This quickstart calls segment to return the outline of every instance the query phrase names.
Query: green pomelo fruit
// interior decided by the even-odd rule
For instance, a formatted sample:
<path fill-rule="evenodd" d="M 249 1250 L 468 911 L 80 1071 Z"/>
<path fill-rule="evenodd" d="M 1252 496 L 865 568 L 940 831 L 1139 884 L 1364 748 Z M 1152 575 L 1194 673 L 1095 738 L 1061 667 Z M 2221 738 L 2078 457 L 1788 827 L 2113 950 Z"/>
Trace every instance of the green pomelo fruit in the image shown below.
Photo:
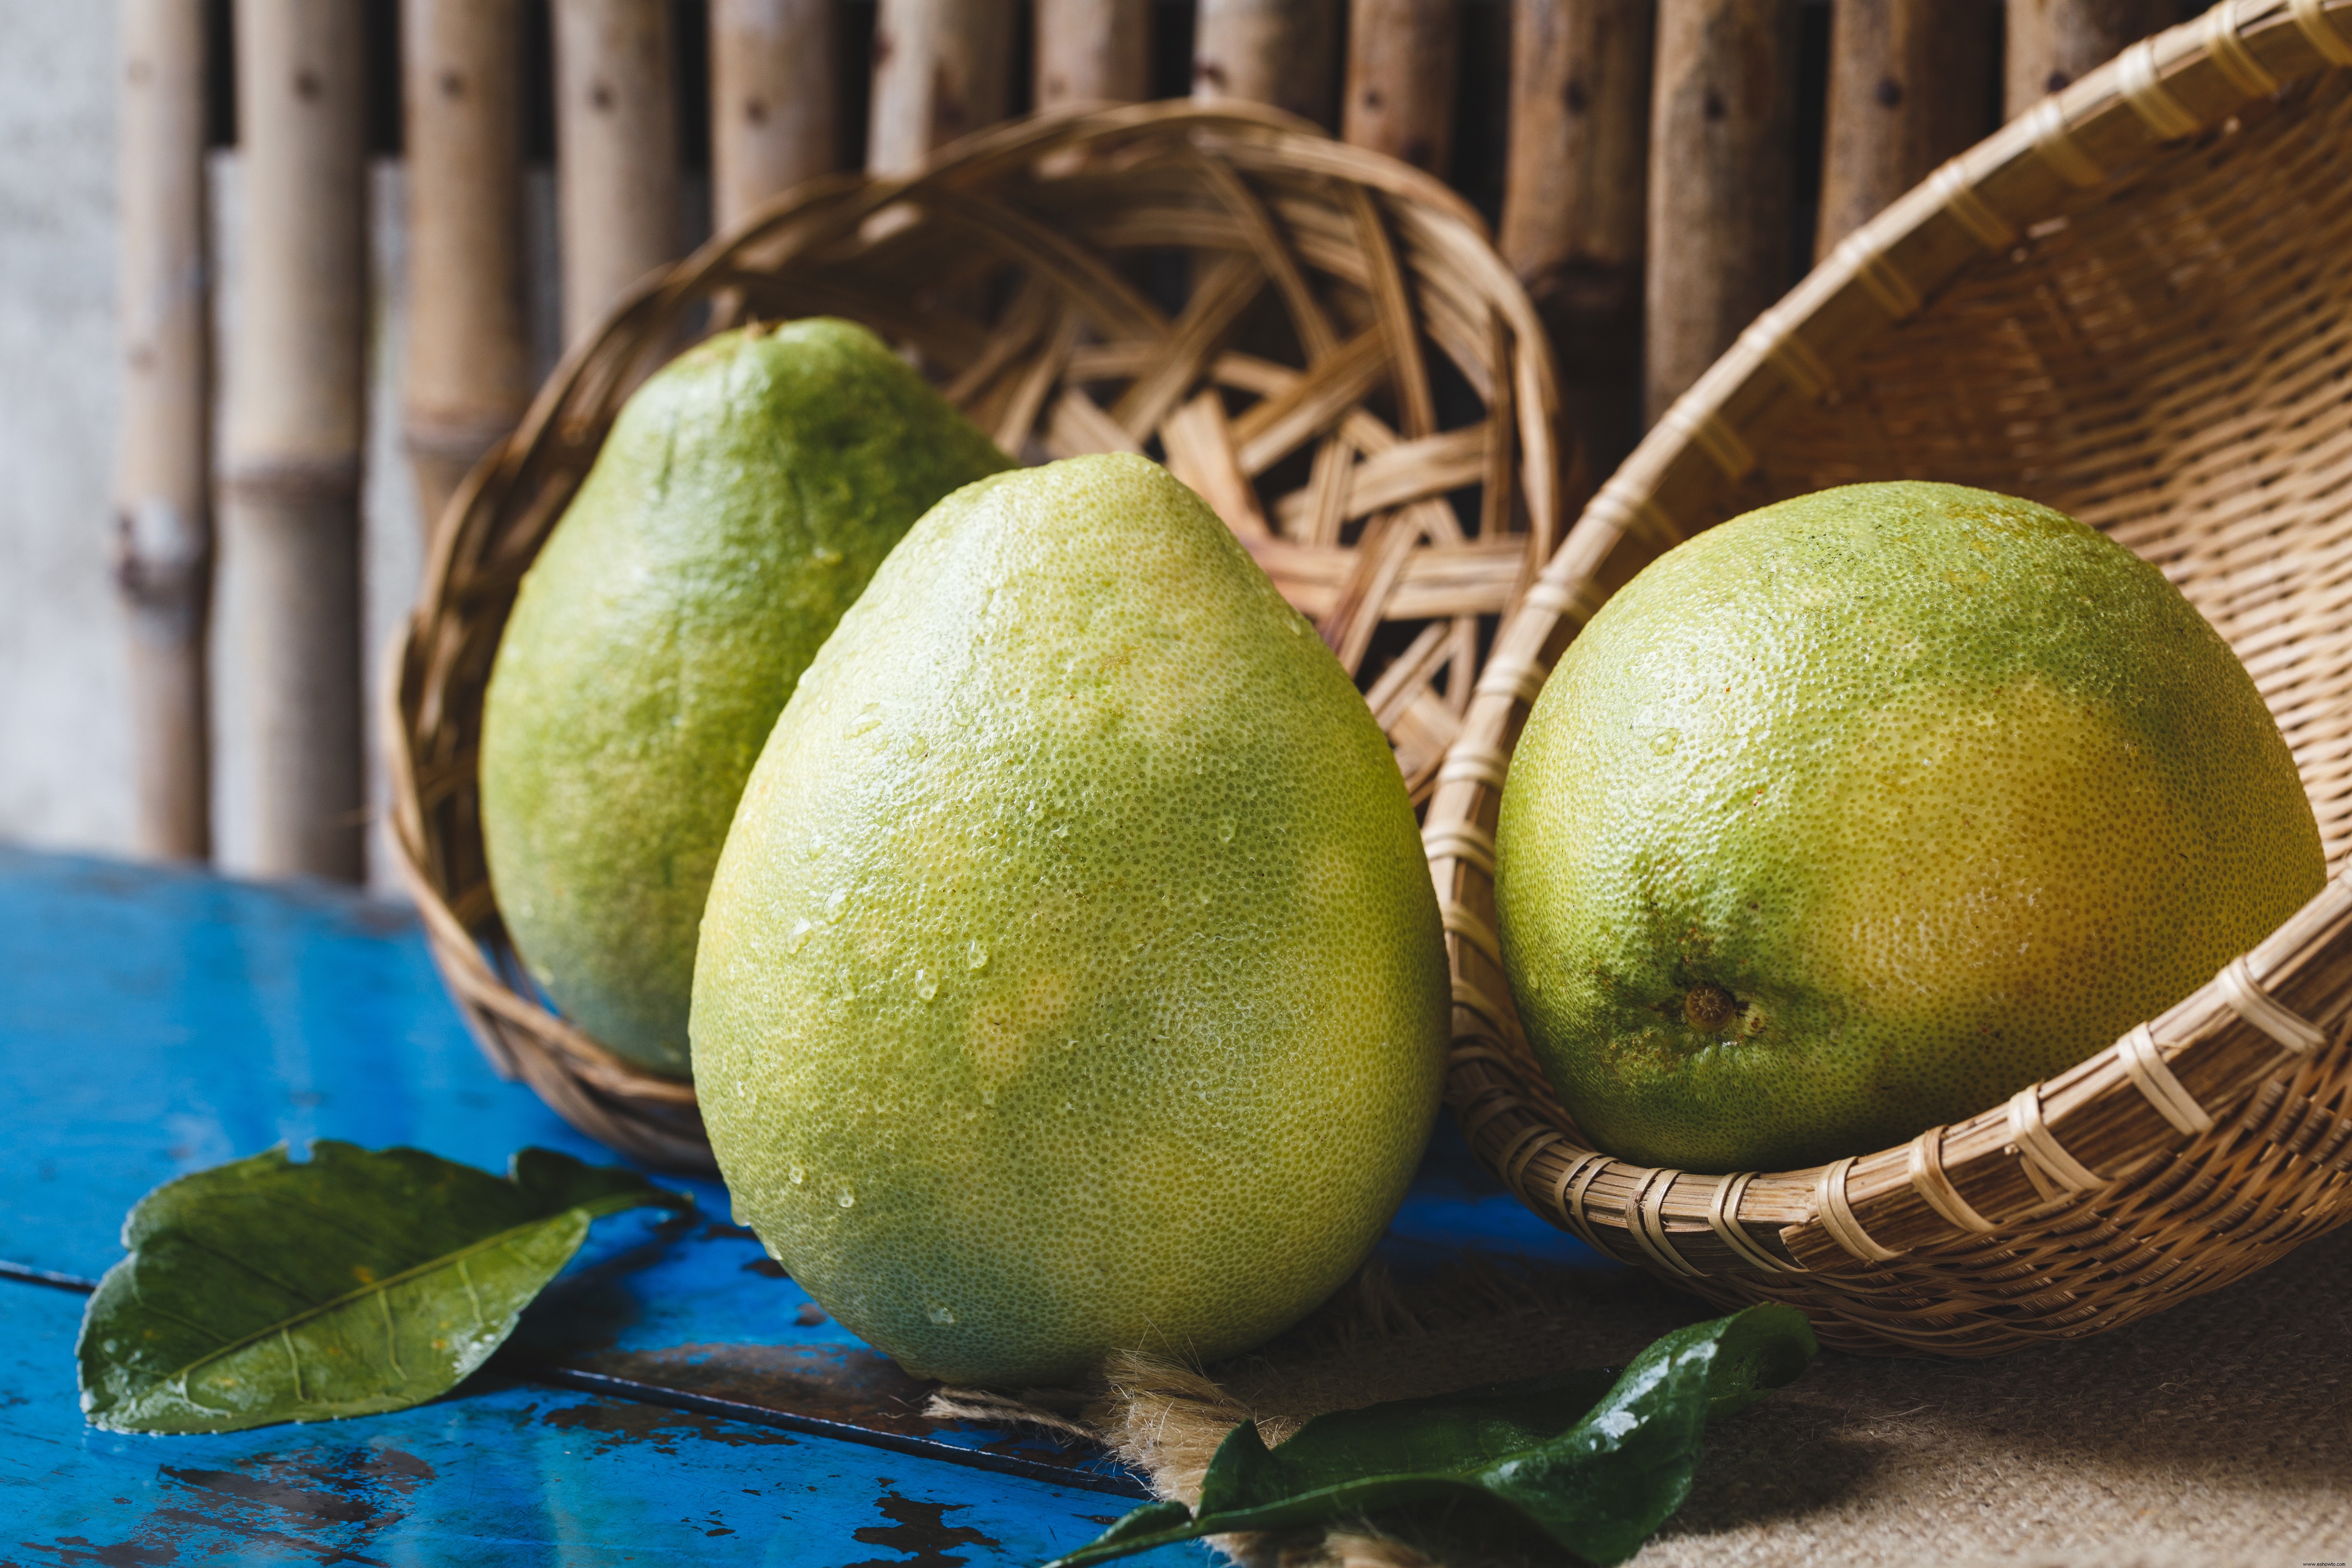
<path fill-rule="evenodd" d="M 827 1311 L 922 1374 L 1005 1386 L 1075 1378 L 1116 1348 L 1151 1346 L 1212 1360 L 1261 1342 L 1312 1309 L 1363 1259 L 1404 1192 L 1439 1104 L 1448 993 L 1441 926 L 1410 805 L 1387 743 L 1347 675 L 1202 500 L 1140 457 L 1082 458 L 973 484 L 934 509 L 898 546 L 802 681 L 748 784 L 712 888 L 695 982 L 693 1053 L 704 1119 L 739 1212 Z"/>
<path fill-rule="evenodd" d="M 628 400 L 574 500 L 523 581 L 487 689 L 481 763 L 483 832 L 499 906 L 525 963 L 564 1016 L 616 1053 L 651 1070 L 684 1076 L 696 933 L 710 877 L 746 776 L 795 682 L 893 544 L 941 496 L 1010 462 L 874 335 L 849 321 L 816 319 L 723 333 L 666 365 Z"/>
<path fill-rule="evenodd" d="M 1567 1107 L 1601 1150 L 1646 1163 L 1709 1172 L 1790 1169 L 1874 1150 L 1979 1111 L 2092 1054 L 2191 992 L 2317 892 L 2326 876 L 2318 831 L 2289 752 L 2250 677 L 2225 643 L 2157 569 L 2083 524 L 2042 506 L 1956 485 L 1890 482 L 1831 489 L 1757 510 L 1695 537 L 1646 567 L 1575 638 L 1539 696 L 1513 760 L 1499 814 L 1496 892 L 1508 977 L 1532 1043 Z"/>

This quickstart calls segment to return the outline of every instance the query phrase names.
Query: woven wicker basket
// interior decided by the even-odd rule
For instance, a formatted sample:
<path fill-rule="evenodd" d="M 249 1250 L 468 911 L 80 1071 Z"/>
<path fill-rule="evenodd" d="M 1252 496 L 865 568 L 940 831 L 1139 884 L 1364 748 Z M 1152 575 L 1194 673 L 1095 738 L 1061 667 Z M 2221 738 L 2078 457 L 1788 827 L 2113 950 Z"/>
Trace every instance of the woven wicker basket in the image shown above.
<path fill-rule="evenodd" d="M 1008 450 L 1033 461 L 1108 449 L 1150 450 L 1205 496 L 1361 681 L 1412 787 L 1424 795 L 1468 705 L 1483 645 L 1559 538 L 1565 506 L 1552 364 L 1538 318 L 1470 209 L 1440 184 L 1400 163 L 1339 144 L 1274 111 L 1173 104 L 1070 113 L 1001 127 L 955 145 L 912 180 L 835 177 L 805 185 L 638 289 L 555 373 L 521 426 L 455 495 L 429 551 L 425 584 L 395 666 L 394 837 L 442 973 L 488 1054 L 591 1136 L 660 1164 L 710 1168 L 691 1085 L 639 1071 L 551 1013 L 525 978 L 500 922 L 483 859 L 476 768 L 484 685 L 519 581 L 573 494 L 628 390 L 685 342 L 688 322 L 829 313 L 860 320 L 899 345 Z"/>
<path fill-rule="evenodd" d="M 2083 517 L 2159 565 L 2237 648 L 2287 737 L 2319 821 L 2331 871 L 2343 871 L 2352 830 L 2352 0 L 2240 0 L 2136 47 L 1956 160 L 1844 244 L 1684 396 L 1588 507 L 1502 634 L 1430 806 L 1427 835 L 1448 931 L 1457 1004 L 1448 1097 L 1476 1151 L 1531 1207 L 1600 1247 L 1724 1305 L 1777 1299 L 1808 1311 L 1827 1343 L 1861 1352 L 1979 1355 L 2099 1331 L 2231 1281 L 2352 1215 L 2352 1056 L 2341 1021 L 2352 999 L 2352 886 L 2340 875 L 2292 920 L 2197 994 L 2078 1067 L 1910 1144 L 1801 1172 L 1703 1175 L 1628 1164 L 1588 1147 L 1533 1064 L 1505 982 L 1494 922 L 1492 830 L 1509 751 L 1547 670 L 1609 591 L 1680 538 L 1761 503 L 1858 479 L 1927 478 L 2020 493 Z"/>

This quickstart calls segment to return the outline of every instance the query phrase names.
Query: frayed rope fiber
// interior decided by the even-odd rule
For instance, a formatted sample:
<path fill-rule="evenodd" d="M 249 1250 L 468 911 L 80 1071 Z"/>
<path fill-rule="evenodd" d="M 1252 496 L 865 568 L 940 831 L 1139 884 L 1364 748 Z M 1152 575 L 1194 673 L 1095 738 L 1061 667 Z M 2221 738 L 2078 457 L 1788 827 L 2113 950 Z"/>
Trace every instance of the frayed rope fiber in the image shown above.
<path fill-rule="evenodd" d="M 2108 1334 L 1984 1361 L 1900 1361 L 1824 1352 L 1797 1382 L 1714 1426 L 1692 1500 L 1632 1562 L 1642 1568 L 1906 1568 L 1922 1562 L 2008 1568 L 2271 1568 L 2352 1558 L 2352 1229 L 2317 1239 L 2252 1278 Z M 1118 1355 L 1091 1387 L 1004 1394 L 942 1389 L 931 1414 L 1087 1434 L 1147 1478 L 1160 1495 L 1192 1503 L 1216 1445 L 1244 1418 L 1275 1444 L 1318 1414 L 1574 1368 L 1622 1363 L 1656 1336 L 1715 1310 L 1640 1276 L 1524 1269 L 1476 1259 L 1405 1282 L 1371 1265 L 1313 1317 L 1260 1352 L 1208 1368 L 1134 1353 Z M 1400 1540 L 1367 1526 L 1321 1536 L 1223 1536 L 1213 1542 L 1244 1568 L 1518 1568 L 1512 1561 L 1463 1558 L 1436 1539 Z"/>

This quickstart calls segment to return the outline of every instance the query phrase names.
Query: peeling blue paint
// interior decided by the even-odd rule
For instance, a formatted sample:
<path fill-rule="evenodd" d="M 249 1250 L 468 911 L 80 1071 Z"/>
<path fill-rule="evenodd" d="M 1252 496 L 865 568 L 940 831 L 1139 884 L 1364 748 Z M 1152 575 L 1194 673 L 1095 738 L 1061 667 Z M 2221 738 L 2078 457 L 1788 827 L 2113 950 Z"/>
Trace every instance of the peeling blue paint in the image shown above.
<path fill-rule="evenodd" d="M 105 1568 L 223 1563 L 793 1564 L 793 1568 L 943 1568 L 1041 1562 L 1095 1536 L 1129 1501 L 1038 1476 L 1122 1484 L 1108 1459 L 1026 1434 L 928 1420 L 923 1385 L 833 1322 L 728 1215 L 717 1184 L 684 1181 L 702 1209 L 691 1221 L 638 1213 L 603 1222 L 492 1365 L 443 1401 L 388 1416 L 207 1437 L 133 1437 L 91 1431 L 79 1419 L 71 1349 L 82 1301 L 40 1275 L 94 1278 L 117 1259 L 122 1215 L 157 1182 L 280 1142 L 329 1135 L 373 1147 L 404 1142 L 494 1169 L 525 1143 L 610 1161 L 520 1086 L 496 1080 L 448 1004 L 410 915 L 329 888 L 244 886 L 216 877 L 0 849 L 0 1100 L 12 1106 L 13 1137 L 0 1142 L 0 1568 L 91 1564 Z M 1448 1130 L 1386 1245 L 1393 1263 L 1409 1268 L 1465 1246 L 1590 1261 L 1484 1177 Z M 551 1376 L 655 1389 L 672 1405 L 549 1384 Z M 1139 1560 L 1151 1568 L 1204 1564 L 1206 1548 L 1185 1545 Z"/>

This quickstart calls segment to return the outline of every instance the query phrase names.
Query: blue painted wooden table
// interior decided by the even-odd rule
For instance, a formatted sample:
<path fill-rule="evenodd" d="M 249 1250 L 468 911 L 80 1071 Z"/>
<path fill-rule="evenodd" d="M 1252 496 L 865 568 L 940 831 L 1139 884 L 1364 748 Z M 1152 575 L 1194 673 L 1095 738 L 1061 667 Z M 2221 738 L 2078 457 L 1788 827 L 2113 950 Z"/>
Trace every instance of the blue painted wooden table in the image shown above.
<path fill-rule="evenodd" d="M 694 1194 L 701 1212 L 686 1221 L 647 1213 L 607 1219 L 489 1366 L 444 1399 L 396 1415 L 213 1436 L 131 1437 L 89 1429 L 79 1414 L 72 1349 L 87 1285 L 120 1258 L 119 1225 L 132 1202 L 160 1181 L 276 1145 L 332 1136 L 375 1148 L 403 1142 L 495 1170 L 527 1143 L 611 1161 L 520 1086 L 497 1080 L 445 998 L 411 918 L 398 909 L 317 887 L 253 887 L 201 875 L 0 849 L 0 1100 L 10 1120 L 0 1164 L 0 1568 L 215 1563 L 790 1564 L 794 1568 L 931 1568 L 1042 1562 L 1090 1538 L 1143 1495 L 1138 1481 L 1099 1453 L 920 1414 L 929 1388 L 837 1327 L 735 1226 L 717 1184 L 663 1177 Z M 1480 1173 L 1445 1128 L 1383 1247 L 1402 1268 L 1470 1247 L 1590 1262 L 1593 1256 L 1544 1226 Z M 1148 1568 L 1202 1563 L 1206 1549 L 1182 1546 L 1134 1560 Z"/>

